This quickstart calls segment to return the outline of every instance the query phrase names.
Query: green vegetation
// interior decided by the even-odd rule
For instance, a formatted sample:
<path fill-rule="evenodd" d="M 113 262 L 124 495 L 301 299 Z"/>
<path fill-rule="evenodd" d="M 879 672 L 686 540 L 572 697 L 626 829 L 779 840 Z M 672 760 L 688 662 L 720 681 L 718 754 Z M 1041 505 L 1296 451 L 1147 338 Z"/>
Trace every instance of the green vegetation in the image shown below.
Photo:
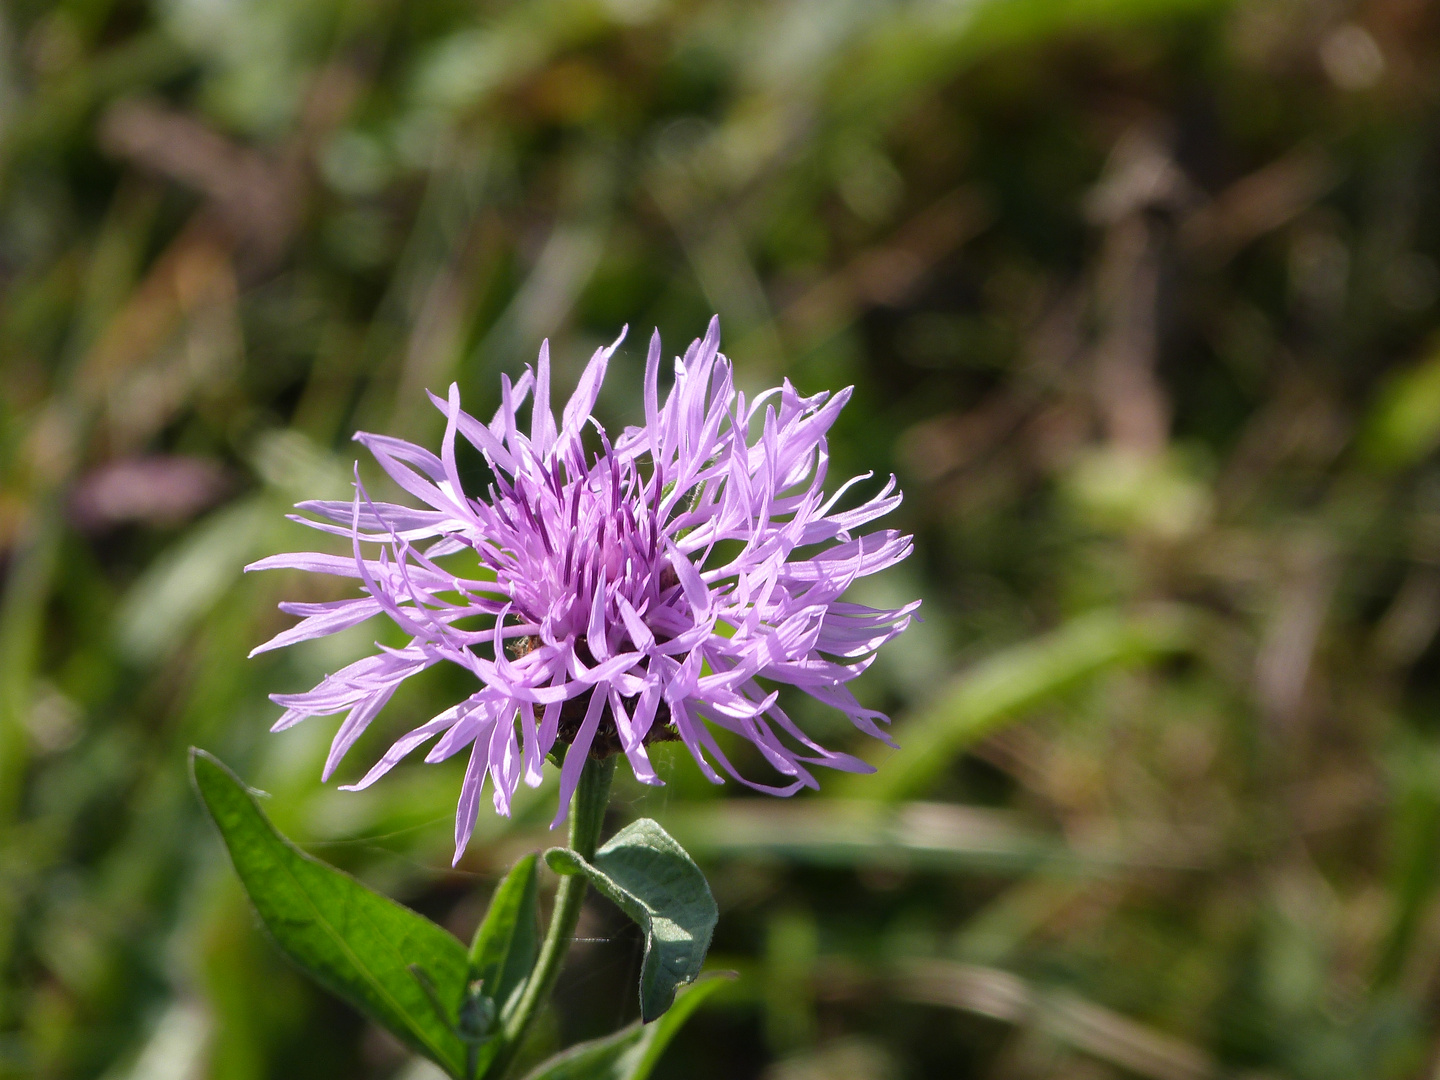
<path fill-rule="evenodd" d="M 666 787 L 646 790 L 618 769 L 607 836 L 648 817 L 695 855 L 720 910 L 705 976 L 655 1026 L 633 1027 L 647 934 L 592 889 L 551 1010 L 540 1012 L 511 1076 L 592 1038 L 536 1075 L 680 1078 L 1416 1078 L 1440 1071 L 1440 194 L 1440 29 L 1423 3 L 1158 0 L 537 0 L 533 2 L 197 0 L 12 0 L 0 21 L 0 1080 L 425 1080 L 419 1043 L 464 1064 L 461 1018 L 437 1017 L 427 987 L 459 993 L 472 966 L 513 996 L 510 958 L 537 948 L 527 917 L 553 904 L 556 875 L 526 855 L 553 847 L 554 777 L 503 819 L 483 810 L 465 859 L 450 868 L 460 765 L 402 765 L 374 789 L 345 793 L 395 732 L 469 692 L 459 672 L 432 671 L 407 683 L 328 785 L 318 780 L 333 727 L 318 719 L 272 736 L 269 693 L 303 691 L 392 631 L 377 624 L 249 660 L 245 653 L 287 624 L 277 601 L 335 599 L 331 583 L 286 572 L 243 577 L 244 563 L 311 538 L 283 516 L 297 499 L 347 497 L 357 427 L 436 445 L 444 424 L 423 393 L 455 381 L 477 415 L 549 337 L 560 387 L 628 322 L 599 410 L 616 426 L 639 416 L 644 341 L 657 325 L 673 352 L 718 314 L 743 387 L 858 388 L 831 445 L 835 473 L 896 472 L 917 555 L 856 598 L 888 606 L 921 594 L 924 620 L 881 656 L 856 692 L 894 717 L 895 752 L 847 735 L 843 717 L 795 702 L 799 723 L 879 766 L 784 802 L 709 783 L 673 744 L 653 748 Z M 283 866 L 376 919 L 375 952 L 420 921 L 357 882 L 442 925 L 435 972 L 358 973 L 318 925 L 286 924 L 355 994 L 392 984 L 417 1027 L 409 1049 L 301 975 L 261 927 L 189 777 L 189 746 L 212 752 L 269 797 L 256 802 L 211 762 L 208 781 L 269 871 Z M 602 849 L 573 880 L 621 877 Z M 274 829 L 353 876 L 335 876 L 282 843 Z M 738 764 L 766 780 L 759 756 L 727 743 Z"/>

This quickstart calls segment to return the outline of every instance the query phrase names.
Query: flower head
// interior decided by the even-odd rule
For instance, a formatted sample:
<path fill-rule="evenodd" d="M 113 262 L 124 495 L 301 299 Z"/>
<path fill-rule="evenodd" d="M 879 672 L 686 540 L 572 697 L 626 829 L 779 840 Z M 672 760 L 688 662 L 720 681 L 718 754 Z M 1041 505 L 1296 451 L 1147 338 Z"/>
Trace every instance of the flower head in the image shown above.
<path fill-rule="evenodd" d="M 439 737 L 424 760 L 434 763 L 471 748 L 456 820 L 456 860 L 468 841 L 485 777 L 491 777 L 495 809 L 506 815 L 520 779 L 538 786 L 546 754 L 564 742 L 558 823 L 564 818 L 586 756 L 623 753 L 640 782 L 659 784 L 646 747 L 658 740 L 681 740 L 710 781 L 721 783 L 719 769 L 755 789 L 783 796 L 816 783 L 808 765 L 869 772 L 857 757 L 824 748 L 804 733 L 779 705 L 777 688 L 788 684 L 845 713 L 858 728 L 884 741 L 883 714 L 862 707 L 845 684 L 867 668 L 877 648 L 904 630 L 917 603 L 882 611 L 839 599 L 854 580 L 900 562 L 911 550 L 910 538 L 892 530 L 854 533 L 901 501 L 893 479 L 857 508 L 836 509 L 853 479 L 826 498 L 827 433 L 851 392 L 802 397 L 788 381 L 750 402 L 734 386 L 715 321 L 675 364 L 674 384 L 662 406 L 659 400 L 660 339 L 652 336 L 644 381 L 644 422 L 612 440 L 591 413 L 616 343 L 595 353 L 556 423 L 551 407 L 548 344 L 515 384 L 503 377 L 501 407 L 488 425 L 461 410 L 457 387 L 433 401 L 447 419 L 441 454 L 384 435 L 356 434 L 394 481 L 424 508 L 373 501 L 357 477 L 353 502 L 302 502 L 297 520 L 351 540 L 352 556 L 299 553 L 266 557 L 246 569 L 297 568 L 359 579 L 363 596 L 334 602 L 280 605 L 303 620 L 256 649 L 256 653 L 339 631 L 384 613 L 411 637 L 403 648 L 385 648 L 328 676 L 308 693 L 271 696 L 285 710 L 274 731 L 312 716 L 347 713 L 330 747 L 325 779 L 406 678 L 444 660 L 466 667 L 480 684 L 472 695 L 401 737 L 353 788 L 365 788 L 426 741 Z M 783 780 L 771 786 L 740 776 L 714 737 L 712 724 L 751 742 Z M 495 476 L 484 498 L 463 489 L 456 461 L 457 437 L 477 448 Z M 527 397 L 533 397 L 528 435 L 516 418 Z"/>

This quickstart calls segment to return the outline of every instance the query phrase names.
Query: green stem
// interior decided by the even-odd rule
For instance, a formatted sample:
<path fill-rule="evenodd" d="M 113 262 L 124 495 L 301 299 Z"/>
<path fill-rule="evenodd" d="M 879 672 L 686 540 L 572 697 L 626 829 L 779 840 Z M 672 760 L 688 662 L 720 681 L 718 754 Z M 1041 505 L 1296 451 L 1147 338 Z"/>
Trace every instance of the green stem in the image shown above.
<path fill-rule="evenodd" d="M 505 1022 L 502 1047 L 486 1075 L 502 1077 L 516 1054 L 528 1030 L 552 992 L 565 956 L 574 937 L 588 883 L 582 874 L 562 876 L 557 890 L 551 920 L 534 967 L 513 1013 Z M 588 861 L 593 859 L 598 846 L 616 760 L 614 756 L 599 760 L 587 757 L 570 811 L 569 847 Z"/>

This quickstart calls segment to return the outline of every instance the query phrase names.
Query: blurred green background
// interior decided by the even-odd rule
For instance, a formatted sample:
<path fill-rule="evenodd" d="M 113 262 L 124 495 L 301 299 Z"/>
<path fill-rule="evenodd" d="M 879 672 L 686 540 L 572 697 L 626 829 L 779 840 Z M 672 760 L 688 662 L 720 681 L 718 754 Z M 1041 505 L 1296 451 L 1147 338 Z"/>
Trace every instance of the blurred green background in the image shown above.
<path fill-rule="evenodd" d="M 372 647 L 375 626 L 251 661 L 244 654 L 288 622 L 275 602 L 340 595 L 301 574 L 240 575 L 245 561 L 311 540 L 282 515 L 297 498 L 346 496 L 356 427 L 433 442 L 444 427 L 422 394 L 456 379 L 477 414 L 549 336 L 565 385 L 597 344 L 632 326 L 600 407 L 613 426 L 635 416 L 645 337 L 658 324 L 673 354 L 717 311 L 743 387 L 858 388 L 832 439 L 834 474 L 897 472 L 917 553 L 856 595 L 877 604 L 924 596 L 924 616 L 862 680 L 861 696 L 895 714 L 900 751 L 875 753 L 822 709 L 803 714 L 811 729 L 881 765 L 785 803 L 709 786 L 682 755 L 663 761 L 664 790 L 624 786 L 616 816 L 651 813 L 693 850 L 711 876 L 723 914 L 711 962 L 742 977 L 690 1024 L 662 1066 L 671 1079 L 1440 1077 L 1440 248 L 1440 12 L 1422 0 L 469 0 L 6 0 L 0 22 L 0 1077 L 155 1080 L 426 1077 L 395 1044 L 294 972 L 263 938 L 185 777 L 185 748 L 204 745 L 265 791 L 278 824 L 315 852 L 465 935 L 516 855 L 544 845 L 553 785 L 522 801 L 513 822 L 485 813 L 461 868 L 449 870 L 456 769 L 411 765 L 361 795 L 319 784 L 328 721 L 269 736 L 270 692 L 296 691 Z M 588 911 L 548 1032 L 562 1044 L 631 1019 L 640 939 L 600 901 Z M 353 781 L 391 735 L 455 699 L 464 679 L 446 672 L 406 687 L 341 772 Z"/>

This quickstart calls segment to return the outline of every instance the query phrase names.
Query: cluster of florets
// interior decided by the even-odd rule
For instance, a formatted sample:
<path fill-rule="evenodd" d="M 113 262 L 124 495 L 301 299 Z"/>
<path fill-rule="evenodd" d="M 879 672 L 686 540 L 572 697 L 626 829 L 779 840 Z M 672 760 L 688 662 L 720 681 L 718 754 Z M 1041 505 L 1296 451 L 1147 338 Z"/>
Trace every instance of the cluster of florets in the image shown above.
<path fill-rule="evenodd" d="M 325 603 L 280 605 L 303 619 L 255 652 L 333 633 L 384 613 L 411 639 L 349 665 L 304 694 L 272 696 L 285 710 L 276 731 L 315 715 L 345 713 L 325 766 L 326 779 L 405 678 L 444 660 L 470 669 L 480 686 L 471 696 L 402 736 L 354 788 L 366 787 L 427 740 L 439 737 L 424 760 L 436 762 L 471 747 L 456 817 L 456 859 L 469 839 L 485 777 L 491 777 L 495 809 L 506 815 L 520 779 L 538 786 L 547 754 L 564 743 L 558 822 L 564 818 L 586 756 L 623 753 L 640 782 L 659 784 L 647 747 L 657 740 L 681 740 L 709 779 L 721 783 L 719 769 L 755 789 L 784 796 L 816 783 L 808 765 L 867 772 L 858 758 L 819 746 L 780 707 L 777 690 L 788 684 L 845 713 L 858 728 L 882 740 L 884 715 L 861 706 L 845 684 L 866 669 L 877 648 L 904 630 L 917 604 L 885 611 L 839 600 L 851 582 L 904 559 L 911 539 L 893 530 L 853 534 L 900 503 L 893 480 L 856 508 L 836 509 L 857 476 L 827 498 L 827 434 L 850 392 L 802 397 L 789 382 L 747 403 L 718 347 L 718 321 L 675 364 L 674 384 L 663 405 L 659 402 L 660 340 L 652 336 L 644 381 L 644 422 L 612 441 L 592 413 L 615 344 L 594 354 L 557 423 L 551 409 L 548 346 L 516 382 L 502 379 L 502 404 L 488 426 L 461 410 L 457 387 L 433 401 L 447 419 L 441 455 L 388 436 L 356 434 L 390 477 L 425 508 L 373 501 L 357 477 L 353 502 L 302 502 L 305 524 L 350 538 L 353 555 L 287 554 L 264 559 L 248 568 L 297 568 L 359 579 L 364 596 Z M 768 785 L 739 775 L 715 738 L 712 725 L 751 742 L 782 780 Z M 464 491 L 456 461 L 457 437 L 478 449 L 495 476 L 485 499 Z M 517 411 L 533 396 L 529 435 L 518 426 Z"/>

